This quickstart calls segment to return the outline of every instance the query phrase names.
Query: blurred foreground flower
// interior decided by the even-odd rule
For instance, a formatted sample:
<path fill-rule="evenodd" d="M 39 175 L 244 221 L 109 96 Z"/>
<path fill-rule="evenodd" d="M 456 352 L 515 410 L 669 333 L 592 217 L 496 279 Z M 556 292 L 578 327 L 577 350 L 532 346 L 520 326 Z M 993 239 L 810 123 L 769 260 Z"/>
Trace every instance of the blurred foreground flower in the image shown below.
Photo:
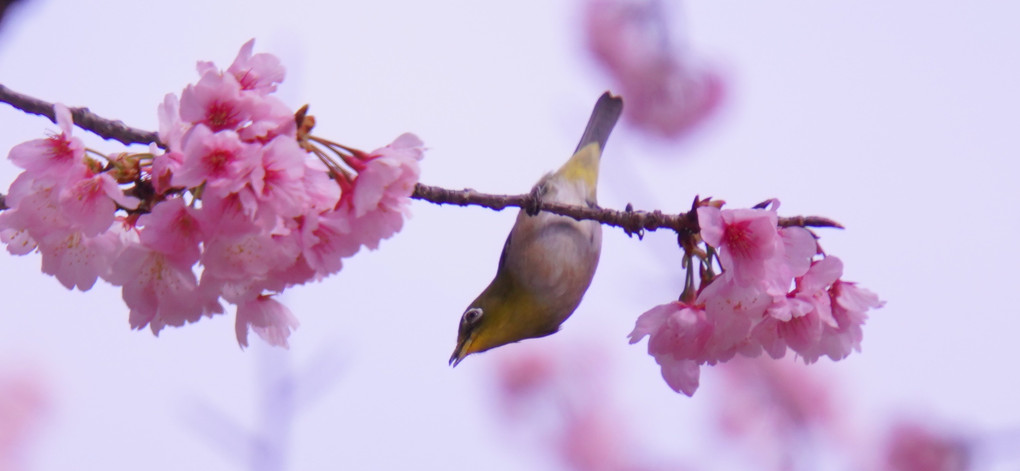
<path fill-rule="evenodd" d="M 861 420 L 867 414 L 858 414 L 852 397 L 843 393 L 846 389 L 826 376 L 819 376 L 817 368 L 809 368 L 792 360 L 777 361 L 760 357 L 755 359 L 739 358 L 721 365 L 717 370 L 723 374 L 721 392 L 713 399 L 717 402 L 716 416 L 726 439 L 747 448 L 757 470 L 818 469 L 823 462 L 825 469 L 871 469 L 889 471 L 963 471 L 971 469 L 999 469 L 996 457 L 989 453 L 985 442 L 997 437 L 993 434 L 980 437 L 960 432 L 953 428 L 934 426 L 932 416 L 922 420 L 897 419 L 891 423 L 871 424 Z M 979 449 L 983 447 L 985 467 L 974 466 Z M 1015 439 L 1010 446 L 1015 456 Z M 880 433 L 873 432 L 876 428 L 884 430 Z"/>
<path fill-rule="evenodd" d="M 27 458 L 26 454 L 30 448 L 30 442 L 40 425 L 41 420 L 46 414 L 50 406 L 50 399 L 40 379 L 27 371 L 5 371 L 0 374 L 0 470 L 13 471 L 28 469 L 26 464 Z"/>
<path fill-rule="evenodd" d="M 754 430 L 764 430 L 772 437 L 797 435 L 806 429 L 815 428 L 823 429 L 838 428 L 842 418 L 836 405 L 839 398 L 834 396 L 835 391 L 822 378 L 811 375 L 804 366 L 792 361 L 773 361 L 760 357 L 755 359 L 743 358 L 732 360 L 719 368 L 725 378 L 725 392 L 719 412 L 720 425 L 725 432 L 734 436 L 746 435 Z"/>
<path fill-rule="evenodd" d="M 726 440 L 741 444 L 748 451 L 757 469 L 814 469 L 813 462 L 828 441 L 845 445 L 853 442 L 846 419 L 852 406 L 837 394 L 840 390 L 826 377 L 818 376 L 816 369 L 809 368 L 792 360 L 774 360 L 762 357 L 752 358 L 738 357 L 715 368 L 723 377 L 718 393 L 713 399 L 717 406 L 715 416 Z"/>
<path fill-rule="evenodd" d="M 540 446 L 558 458 L 565 468 L 581 471 L 662 470 L 682 470 L 686 467 L 666 463 L 644 453 L 631 432 L 632 421 L 617 408 L 610 387 L 613 374 L 609 360 L 603 351 L 591 345 L 560 348 L 531 344 L 516 348 L 513 355 L 498 352 L 495 382 L 498 407 L 507 422 L 527 440 L 534 441 L 527 446 Z"/>
<path fill-rule="evenodd" d="M 285 346 L 298 321 L 284 305 L 270 298 L 289 287 L 324 278 L 342 269 L 341 260 L 366 247 L 372 249 L 401 229 L 423 156 L 422 142 L 412 134 L 401 135 L 392 144 L 366 153 L 309 134 L 315 120 L 302 109 L 296 114 L 272 94 L 285 75 L 278 59 L 270 54 L 253 54 L 253 40 L 244 45 L 232 65 L 222 72 L 209 62 L 198 63 L 199 81 L 186 87 L 179 98 L 168 94 L 158 108 L 160 140 L 168 147 L 165 153 L 153 145 L 148 153 L 103 155 L 85 148 L 72 133 L 71 112 L 61 104 L 54 108 L 61 134 L 15 146 L 8 157 L 24 170 L 11 186 L 6 202 L 9 208 L 0 215 L 0 237 L 11 253 L 21 255 L 37 250 L 42 254 L 42 268 L 69 289 L 89 290 L 99 277 L 122 288 L 133 329 L 148 326 L 156 335 L 165 326 L 180 326 L 224 311 L 220 299 L 237 306 L 236 331 L 239 344 L 246 347 L 249 327 L 271 345 Z"/>
<path fill-rule="evenodd" d="M 885 460 L 885 471 L 965 471 L 970 469 L 970 448 L 965 440 L 915 422 L 903 421 L 894 425 L 889 432 Z"/>
<path fill-rule="evenodd" d="M 696 64 L 690 56 L 670 42 L 670 29 L 665 19 L 662 0 L 589 0 L 585 6 L 585 29 L 589 49 L 615 80 L 627 104 L 625 115 L 634 125 L 650 133 L 669 138 L 680 137 L 705 118 L 718 107 L 724 92 L 724 84 L 718 72 Z"/>

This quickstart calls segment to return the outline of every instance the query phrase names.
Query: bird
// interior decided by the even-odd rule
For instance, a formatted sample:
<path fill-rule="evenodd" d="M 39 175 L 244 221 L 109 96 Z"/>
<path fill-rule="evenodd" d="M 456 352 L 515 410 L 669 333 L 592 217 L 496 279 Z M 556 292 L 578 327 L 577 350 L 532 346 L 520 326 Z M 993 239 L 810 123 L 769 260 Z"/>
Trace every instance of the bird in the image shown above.
<path fill-rule="evenodd" d="M 592 220 L 579 221 L 572 218 L 551 213 L 530 211 L 522 208 L 504 244 L 494 279 L 465 310 L 459 320 L 457 344 L 448 364 L 455 367 L 468 355 L 526 339 L 548 336 L 558 331 L 562 323 L 575 311 L 593 279 L 601 252 L 602 232 L 600 223 Z M 532 197 L 543 201 L 597 207 L 596 192 L 599 162 L 609 136 L 622 112 L 623 99 L 607 91 L 597 101 L 574 154 L 556 171 L 545 174 L 531 190 Z"/>

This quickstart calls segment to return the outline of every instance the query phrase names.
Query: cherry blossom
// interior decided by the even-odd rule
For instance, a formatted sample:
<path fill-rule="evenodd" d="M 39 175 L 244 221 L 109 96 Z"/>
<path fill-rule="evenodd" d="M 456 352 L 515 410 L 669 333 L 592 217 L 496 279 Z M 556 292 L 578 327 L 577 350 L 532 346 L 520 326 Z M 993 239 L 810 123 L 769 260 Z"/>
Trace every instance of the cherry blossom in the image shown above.
<path fill-rule="evenodd" d="M 301 262 L 309 268 L 319 279 L 339 271 L 342 266 L 342 259 L 354 255 L 361 248 L 357 239 L 351 235 L 352 229 L 350 218 L 339 212 L 331 211 L 325 213 L 305 215 L 299 229 L 301 240 Z"/>
<path fill-rule="evenodd" d="M 863 336 L 862 327 L 866 319 L 868 310 L 881 308 L 884 304 L 875 293 L 860 287 L 856 283 L 837 280 L 828 291 L 835 301 L 832 305 L 832 315 L 836 322 L 835 326 L 824 326 L 823 331 L 820 352 L 834 360 L 840 360 L 849 355 L 853 350 L 860 351 Z"/>
<path fill-rule="evenodd" d="M 8 209 L 0 214 L 0 238 L 11 253 L 22 255 L 37 250 L 42 254 L 42 269 L 69 288 L 89 290 L 100 277 L 121 288 L 132 328 L 149 327 L 157 335 L 164 326 L 180 326 L 223 311 L 222 300 L 237 306 L 237 340 L 245 348 L 249 326 L 269 344 L 287 347 L 289 334 L 299 324 L 291 312 L 273 297 L 290 287 L 325 277 L 342 269 L 342 259 L 356 254 L 362 247 L 373 249 L 402 228 L 423 156 L 423 142 L 412 134 L 402 134 L 390 144 L 367 153 L 310 135 L 313 119 L 300 111 L 301 135 L 292 109 L 272 95 L 286 74 L 277 57 L 254 51 L 254 41 L 248 41 L 225 72 L 210 62 L 198 63 L 199 81 L 185 87 L 181 95 L 167 94 L 157 109 L 160 138 L 166 149 L 151 146 L 147 154 L 116 153 L 104 158 L 71 135 L 71 113 L 61 104 L 54 107 L 60 134 L 15 146 L 9 158 L 24 169 L 7 194 Z"/>
<path fill-rule="evenodd" d="M 90 290 L 99 276 L 106 277 L 112 263 L 123 248 L 118 231 L 112 230 L 95 237 L 89 237 L 78 230 L 62 234 L 55 234 L 39 241 L 39 250 L 42 255 L 42 272 L 56 277 L 67 289 L 77 288 L 82 291 Z"/>
<path fill-rule="evenodd" d="M 11 161 L 25 170 L 26 174 L 37 180 L 60 183 L 71 175 L 79 174 L 84 168 L 84 147 L 82 142 L 79 138 L 72 136 L 72 119 L 70 110 L 62 104 L 58 104 L 53 108 L 57 124 L 61 131 L 60 135 L 53 135 L 48 138 L 29 141 L 18 145 L 12 148 L 8 156 Z"/>
<path fill-rule="evenodd" d="M 732 270 L 736 281 L 743 286 L 757 280 L 763 280 L 771 258 L 776 253 L 778 240 L 777 216 L 774 210 L 754 209 L 721 210 L 714 207 L 700 207 L 698 211 L 698 219 L 701 230 L 701 236 L 708 245 L 719 249 L 719 258 L 724 270 Z"/>
<path fill-rule="evenodd" d="M 29 253 L 37 248 L 37 239 L 44 238 L 57 231 L 66 232 L 70 225 L 60 208 L 57 189 L 54 184 L 45 184 L 38 182 L 27 173 L 21 173 L 11 185 L 5 202 L 9 208 L 0 214 L 0 232 L 9 252 L 16 255 L 23 255 Z"/>
<path fill-rule="evenodd" d="M 171 180 L 174 186 L 185 187 L 196 187 L 205 183 L 207 191 L 215 191 L 219 195 L 234 193 L 244 187 L 249 174 L 259 168 L 259 147 L 242 142 L 234 131 L 226 130 L 215 133 L 203 124 L 199 124 L 191 130 L 182 152 L 183 158 L 180 167 Z"/>
<path fill-rule="evenodd" d="M 71 182 L 61 193 L 59 197 L 60 208 L 70 224 L 80 229 L 88 237 L 96 236 L 108 229 L 113 222 L 117 205 L 125 209 L 135 209 L 139 202 L 139 198 L 124 195 L 123 191 L 109 173 L 103 172 Z"/>
<path fill-rule="evenodd" d="M 163 253 L 172 261 L 181 266 L 191 266 L 200 259 L 200 244 L 205 238 L 202 228 L 196 216 L 196 210 L 185 205 L 183 198 L 170 198 L 155 206 L 151 213 L 142 215 L 138 218 L 137 225 L 141 227 L 139 234 L 140 243 L 149 249 Z"/>
<path fill-rule="evenodd" d="M 196 124 L 202 124 L 214 133 L 223 130 L 235 130 L 251 120 L 254 111 L 255 103 L 253 97 L 241 93 L 241 86 L 232 75 L 226 75 L 211 71 L 206 71 L 197 83 L 186 87 L 181 95 L 180 104 L 180 117 L 183 121 Z"/>
<path fill-rule="evenodd" d="M 705 309 L 679 302 L 673 302 L 653 308 L 639 317 L 635 328 L 629 335 L 630 343 L 636 343 L 646 336 L 650 336 L 648 347 L 649 354 L 653 355 L 660 366 L 663 378 L 673 390 L 692 396 L 699 386 L 700 364 L 711 361 L 713 364 L 718 358 L 710 358 L 706 348 L 714 332 L 714 327 L 707 317 Z"/>
<path fill-rule="evenodd" d="M 111 284 L 122 287 L 123 298 L 130 310 L 129 322 L 132 328 L 140 329 L 148 325 L 155 335 L 165 326 L 179 326 L 199 320 L 203 314 L 211 315 L 223 311 L 213 296 L 199 290 L 196 277 L 190 265 L 179 263 L 163 253 L 134 244 L 128 246 L 116 260 L 112 269 L 106 278 Z"/>
<path fill-rule="evenodd" d="M 364 157 L 367 161 L 363 171 L 359 174 L 352 202 L 356 217 L 361 217 L 368 213 L 379 209 L 391 211 L 404 212 L 420 172 L 418 163 L 423 157 L 423 142 L 412 134 L 407 133 L 396 138 L 392 144 L 376 150 Z"/>
<path fill-rule="evenodd" d="M 813 233 L 800 227 L 780 228 L 775 210 L 780 202 L 771 200 L 769 209 L 720 209 L 720 204 L 705 202 L 697 208 L 700 240 L 707 246 L 701 263 L 690 261 L 688 271 L 700 266 L 702 283 L 699 287 L 688 286 L 680 300 L 655 307 L 639 316 L 629 342 L 635 343 L 648 336 L 648 352 L 655 358 L 668 385 L 677 392 L 692 396 L 700 383 L 700 365 L 722 363 L 737 356 L 754 358 L 764 352 L 776 360 L 792 350 L 806 363 L 812 363 L 824 354 L 836 361 L 861 348 L 861 328 L 868 310 L 881 307 L 883 303 L 872 293 L 842 279 L 843 265 L 839 258 L 831 255 L 818 258 L 819 249 Z M 710 274 L 717 261 L 722 273 Z M 691 241 L 684 246 L 693 246 L 698 241 Z"/>
<path fill-rule="evenodd" d="M 281 136 L 274 139 L 262 149 L 262 159 L 259 164 L 260 170 L 251 173 L 251 186 L 261 205 L 280 217 L 295 217 L 302 213 L 308 198 L 305 189 L 305 178 L 304 151 L 300 148 L 295 140 Z"/>
<path fill-rule="evenodd" d="M 250 90 L 265 95 L 276 91 L 276 86 L 284 80 L 285 70 L 277 57 L 266 53 L 253 54 L 254 46 L 254 38 L 243 45 L 233 63 L 228 67 L 227 72 L 233 75 L 243 90 Z M 203 74 L 207 71 L 216 71 L 215 65 L 209 62 L 199 62 L 199 73 Z"/>

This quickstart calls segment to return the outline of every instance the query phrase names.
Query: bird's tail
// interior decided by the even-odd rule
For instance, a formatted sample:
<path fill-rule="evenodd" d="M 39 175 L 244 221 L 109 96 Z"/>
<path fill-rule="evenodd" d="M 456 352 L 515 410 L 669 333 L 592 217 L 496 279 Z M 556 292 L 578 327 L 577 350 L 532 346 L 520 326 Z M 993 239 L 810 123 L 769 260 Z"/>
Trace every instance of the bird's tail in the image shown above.
<path fill-rule="evenodd" d="M 623 103 L 621 98 L 606 92 L 597 100 L 591 116 L 575 153 L 570 158 L 554 175 L 566 181 L 575 182 L 583 182 L 584 197 L 589 203 L 594 204 L 596 197 L 596 190 L 601 154 L 611 132 L 622 112 Z"/>
<path fill-rule="evenodd" d="M 600 96 L 595 105 L 592 113 L 584 132 L 576 149 L 575 153 L 587 145 L 593 142 L 597 142 L 599 146 L 599 152 L 603 151 L 607 142 L 609 136 L 620 116 L 623 108 L 623 100 L 607 91 Z"/>

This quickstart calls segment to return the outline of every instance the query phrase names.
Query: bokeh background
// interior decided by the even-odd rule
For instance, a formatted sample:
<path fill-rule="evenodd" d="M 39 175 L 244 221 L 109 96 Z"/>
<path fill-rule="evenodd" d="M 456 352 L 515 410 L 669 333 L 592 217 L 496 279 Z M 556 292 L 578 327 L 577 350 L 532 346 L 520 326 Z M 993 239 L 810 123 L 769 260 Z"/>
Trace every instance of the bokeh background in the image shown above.
<path fill-rule="evenodd" d="M 766 426 L 738 435 L 724 425 L 735 393 L 753 387 L 732 378 L 732 368 L 704 368 L 701 389 L 690 399 L 667 388 L 651 356 L 625 339 L 638 314 L 679 294 L 683 275 L 674 236 L 652 232 L 641 241 L 607 229 L 600 269 L 582 305 L 559 334 L 471 357 L 454 370 L 447 366 L 460 313 L 490 279 L 514 212 L 413 203 L 414 216 L 396 237 L 349 260 L 340 275 L 288 292 L 282 299 L 302 321 L 287 352 L 257 344 L 242 352 L 234 338 L 232 313 L 153 335 L 130 330 L 120 292 L 102 283 L 88 293 L 70 292 L 39 271 L 39 255 L 0 257 L 0 450 L 14 469 L 741 469 L 876 469 L 895 424 L 908 420 L 966 449 L 976 470 L 1020 468 L 1020 375 L 1017 364 L 1020 173 L 1020 53 L 1016 25 L 1020 6 L 1006 1 L 868 1 L 853 2 L 657 2 L 653 21 L 663 48 L 691 69 L 719 77 L 719 101 L 676 137 L 663 137 L 625 120 L 608 144 L 599 190 L 602 206 L 681 211 L 699 194 L 745 207 L 776 196 L 785 215 L 818 214 L 837 219 L 847 230 L 821 230 L 823 248 L 845 260 L 845 277 L 878 293 L 887 303 L 866 324 L 862 352 L 836 364 L 825 358 L 785 384 L 817 384 L 830 407 L 827 418 L 776 446 Z M 257 37 L 256 51 L 279 55 L 288 73 L 278 95 L 295 108 L 309 102 L 320 134 L 359 148 L 378 148 L 406 130 L 420 135 L 428 147 L 421 182 L 498 193 L 520 193 L 569 155 L 598 94 L 621 83 L 589 49 L 588 1 L 198 2 L 23 0 L 0 23 L 0 83 L 23 93 L 91 110 L 145 129 L 156 129 L 156 104 L 196 80 L 195 61 L 209 59 L 226 68 L 243 42 Z M 39 137 L 55 125 L 0 105 L 0 150 Z M 522 403 L 507 385 L 522 370 L 545 385 Z M 572 409 L 604 413 L 578 431 L 601 430 L 601 438 L 568 432 Z M 90 147 L 113 152 L 119 147 L 77 130 Z M 7 160 L 0 163 L 0 185 L 6 187 L 18 172 Z M 603 451 L 609 458 L 583 461 L 586 450 Z"/>

